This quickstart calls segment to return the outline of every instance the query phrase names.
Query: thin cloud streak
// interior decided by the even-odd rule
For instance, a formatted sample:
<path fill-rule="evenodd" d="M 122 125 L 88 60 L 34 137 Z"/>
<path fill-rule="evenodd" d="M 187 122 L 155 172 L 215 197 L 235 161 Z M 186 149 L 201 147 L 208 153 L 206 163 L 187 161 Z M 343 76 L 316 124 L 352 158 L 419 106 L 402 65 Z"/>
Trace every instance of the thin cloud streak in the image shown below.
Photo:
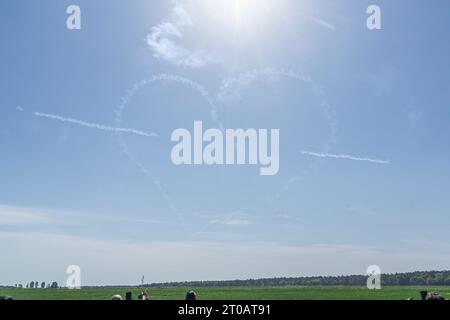
<path fill-rule="evenodd" d="M 34 115 L 37 117 L 45 118 L 62 122 L 70 123 L 89 128 L 99 129 L 100 130 L 132 134 L 147 137 L 159 137 L 159 135 L 155 133 L 150 133 L 130 128 L 126 128 L 116 127 L 107 126 L 95 123 L 91 123 L 76 119 L 72 118 L 63 117 L 58 115 L 44 113 L 38 112 L 34 112 Z"/>
<path fill-rule="evenodd" d="M 321 158 L 328 158 L 341 159 L 357 161 L 363 161 L 380 164 L 389 164 L 390 162 L 385 160 L 373 159 L 365 157 L 357 157 L 349 155 L 340 155 L 324 153 L 320 153 L 309 151 L 303 151 L 302 154 Z"/>
<path fill-rule="evenodd" d="M 311 15 L 310 20 L 313 22 L 318 25 L 327 29 L 331 31 L 336 31 L 336 27 L 330 23 L 326 21 Z"/>
<path fill-rule="evenodd" d="M 0 227 L 4 226 L 13 227 L 34 227 L 38 230 L 44 230 L 48 225 L 54 228 L 61 227 L 68 225 L 90 225 L 94 222 L 108 223 L 109 225 L 129 223 L 130 224 L 140 224 L 169 225 L 175 224 L 169 220 L 160 220 L 143 217 L 126 215 L 119 215 L 99 214 L 91 212 L 84 212 L 70 211 L 63 209 L 55 209 L 9 205 L 0 203 Z"/>

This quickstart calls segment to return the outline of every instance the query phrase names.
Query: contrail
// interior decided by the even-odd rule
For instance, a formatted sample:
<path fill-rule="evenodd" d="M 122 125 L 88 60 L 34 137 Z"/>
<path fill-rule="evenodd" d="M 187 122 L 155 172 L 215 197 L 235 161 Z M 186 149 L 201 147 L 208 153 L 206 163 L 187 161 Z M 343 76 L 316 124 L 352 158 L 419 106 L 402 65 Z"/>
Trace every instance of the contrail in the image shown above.
<path fill-rule="evenodd" d="M 321 19 L 314 16 L 310 16 L 310 20 L 315 23 L 331 31 L 336 31 L 336 27 L 330 23 L 326 21 Z"/>
<path fill-rule="evenodd" d="M 149 133 L 142 131 L 134 129 L 128 128 L 114 127 L 93 123 L 89 123 L 84 121 L 71 118 L 68 118 L 56 115 L 43 113 L 39 112 L 34 112 L 34 116 L 50 119 L 79 125 L 84 127 L 93 128 L 101 130 L 117 132 L 133 134 L 142 136 L 147 137 L 159 137 L 159 135 L 155 133 Z"/>
<path fill-rule="evenodd" d="M 308 151 L 303 151 L 302 154 L 305 155 L 313 156 L 323 158 L 328 158 L 343 159 L 357 161 L 363 161 L 375 163 L 380 164 L 388 164 L 391 162 L 384 160 L 374 159 L 368 158 L 364 158 L 356 157 L 348 155 L 339 155 L 323 153 L 320 153 Z"/>

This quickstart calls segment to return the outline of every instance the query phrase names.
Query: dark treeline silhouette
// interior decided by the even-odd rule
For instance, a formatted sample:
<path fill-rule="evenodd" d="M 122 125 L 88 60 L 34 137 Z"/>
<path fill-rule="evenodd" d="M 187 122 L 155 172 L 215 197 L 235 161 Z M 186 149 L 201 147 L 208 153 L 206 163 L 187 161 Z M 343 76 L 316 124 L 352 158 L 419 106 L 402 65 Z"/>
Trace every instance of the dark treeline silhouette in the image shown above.
<path fill-rule="evenodd" d="M 152 288 L 163 287 L 184 287 L 237 286 L 365 286 L 367 283 L 367 275 L 348 275 L 346 276 L 326 276 L 304 277 L 282 278 L 253 279 L 243 280 L 209 281 L 176 282 L 168 283 L 156 283 L 143 285 Z M 423 285 L 432 286 L 439 286 L 450 285 L 450 271 L 415 271 L 417 272 L 386 274 L 381 274 L 381 283 L 385 286 L 419 286 Z"/>
<path fill-rule="evenodd" d="M 303 277 L 291 277 L 241 280 L 207 281 L 171 282 L 162 283 L 142 284 L 138 287 L 153 288 L 182 287 L 212 287 L 241 286 L 366 286 L 367 282 L 367 275 L 346 275 L 344 276 L 325 276 Z M 381 284 L 384 286 L 450 286 L 450 271 L 416 271 L 416 272 L 385 274 L 381 274 Z M 100 288 L 114 287 L 115 288 L 130 288 L 136 286 L 119 285 L 114 286 L 87 286 L 83 288 L 93 287 Z M 54 289 L 59 287 L 56 281 L 48 284 L 45 287 Z M 43 288 L 46 283 L 41 283 L 39 288 Z M 16 288 L 23 288 L 23 285 L 15 285 Z M 29 288 L 29 284 L 27 284 L 26 288 Z"/>
<path fill-rule="evenodd" d="M 46 282 L 42 282 L 40 283 L 37 281 L 31 281 L 30 283 L 26 283 L 25 286 L 22 284 L 16 284 L 13 286 L 1 286 L 0 284 L 0 289 L 1 287 L 14 288 L 18 288 L 23 289 L 21 288 L 32 289 L 55 289 L 59 288 L 58 284 L 55 280 L 51 283 L 46 284 Z"/>

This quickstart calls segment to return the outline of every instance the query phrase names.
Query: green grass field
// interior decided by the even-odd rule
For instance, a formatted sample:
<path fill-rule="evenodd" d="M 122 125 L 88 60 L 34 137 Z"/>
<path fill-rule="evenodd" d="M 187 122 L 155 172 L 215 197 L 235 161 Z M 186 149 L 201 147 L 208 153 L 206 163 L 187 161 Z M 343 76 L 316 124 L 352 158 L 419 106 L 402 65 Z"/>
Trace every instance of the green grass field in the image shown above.
<path fill-rule="evenodd" d="M 420 296 L 419 291 L 424 290 L 438 292 L 446 298 L 450 298 L 450 287 L 384 287 L 380 290 L 373 291 L 363 287 L 351 287 L 347 286 L 337 287 L 293 287 L 217 287 L 189 288 L 196 291 L 200 300 L 262 300 L 266 299 L 283 300 L 303 300 L 307 299 L 320 300 L 401 300 L 411 297 L 416 300 L 420 300 Z M 113 294 L 119 294 L 124 297 L 126 291 L 132 291 L 135 299 L 140 291 L 139 289 L 119 288 L 89 288 L 78 290 L 54 289 L 6 289 L 0 288 L 0 296 L 5 295 L 11 296 L 15 299 L 20 300 L 109 300 Z M 183 300 L 188 288 L 155 288 L 148 290 L 151 300 Z"/>

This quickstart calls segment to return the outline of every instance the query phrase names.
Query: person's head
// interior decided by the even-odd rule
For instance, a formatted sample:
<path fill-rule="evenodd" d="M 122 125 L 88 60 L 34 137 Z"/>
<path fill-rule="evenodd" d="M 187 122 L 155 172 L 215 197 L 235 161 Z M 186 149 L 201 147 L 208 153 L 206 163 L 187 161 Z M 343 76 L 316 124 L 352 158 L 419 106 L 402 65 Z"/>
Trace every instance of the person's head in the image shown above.
<path fill-rule="evenodd" d="M 138 296 L 138 300 L 148 300 L 148 293 L 144 291 L 142 291 Z"/>
<path fill-rule="evenodd" d="M 188 292 L 187 292 L 186 296 L 186 300 L 197 300 L 197 295 L 194 291 L 190 291 Z"/>
<path fill-rule="evenodd" d="M 120 295 L 116 294 L 117 295 L 113 295 L 111 299 L 112 300 L 122 300 L 122 297 Z"/>
<path fill-rule="evenodd" d="M 0 296 L 0 300 L 6 301 L 10 301 L 14 300 L 12 297 L 8 296 Z"/>
<path fill-rule="evenodd" d="M 425 300 L 446 300 L 438 293 L 434 293 L 428 292 L 428 293 Z"/>

